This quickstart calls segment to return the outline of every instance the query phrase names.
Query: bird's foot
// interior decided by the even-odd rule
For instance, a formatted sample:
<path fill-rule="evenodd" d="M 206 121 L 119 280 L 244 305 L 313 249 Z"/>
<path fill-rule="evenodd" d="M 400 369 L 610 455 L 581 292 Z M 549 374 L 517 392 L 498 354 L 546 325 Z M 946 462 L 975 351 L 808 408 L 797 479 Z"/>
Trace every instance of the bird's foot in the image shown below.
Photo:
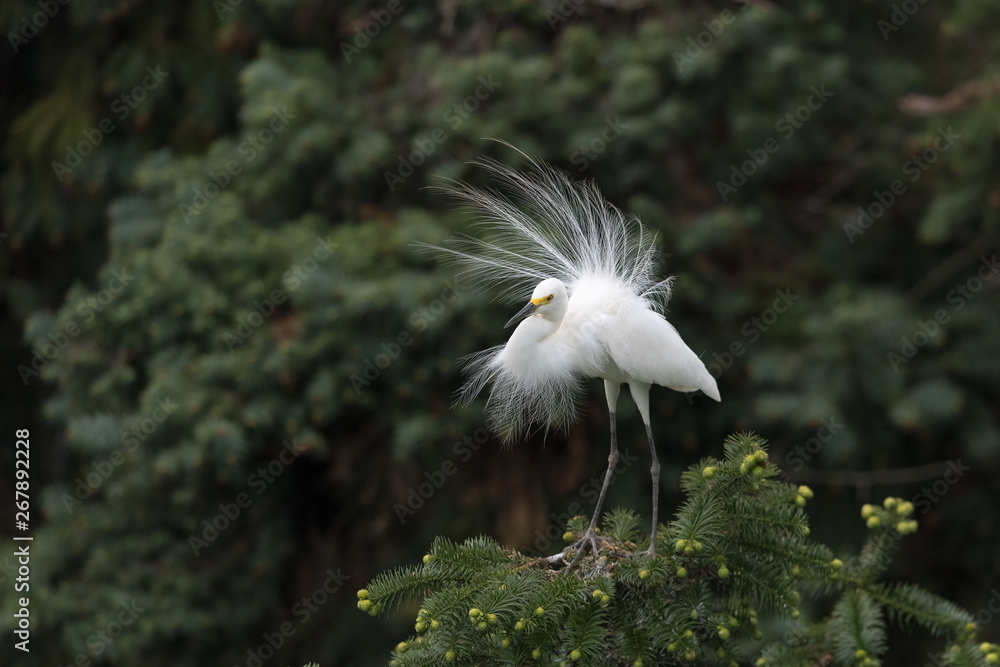
<path fill-rule="evenodd" d="M 565 572 L 570 570 L 582 556 L 588 546 L 592 549 L 596 558 L 599 552 L 598 551 L 597 541 L 610 541 L 609 537 L 598 535 L 594 529 L 588 529 L 581 538 L 566 548 L 561 552 L 546 558 L 549 563 L 566 562 L 567 553 L 576 550 L 572 560 L 568 562 Z"/>
<path fill-rule="evenodd" d="M 631 552 L 630 556 L 634 558 L 656 558 L 657 552 L 655 543 L 652 543 L 649 548 L 644 550 Z"/>

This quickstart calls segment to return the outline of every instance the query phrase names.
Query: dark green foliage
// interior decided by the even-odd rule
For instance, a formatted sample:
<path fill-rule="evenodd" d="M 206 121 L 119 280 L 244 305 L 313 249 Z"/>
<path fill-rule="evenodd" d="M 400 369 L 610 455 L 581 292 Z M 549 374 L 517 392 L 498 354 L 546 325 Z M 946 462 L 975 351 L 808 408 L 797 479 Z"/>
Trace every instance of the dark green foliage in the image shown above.
<path fill-rule="evenodd" d="M 656 558 L 649 558 L 635 541 L 639 519 L 629 510 L 614 510 L 605 517 L 598 554 L 587 554 L 571 570 L 564 567 L 576 552 L 568 551 L 563 559 L 533 558 L 503 548 L 490 538 L 470 538 L 460 545 L 437 537 L 420 566 L 381 573 L 358 593 L 359 608 L 375 616 L 420 599 L 414 635 L 397 646 L 391 665 L 606 665 L 732 665 L 758 654 L 757 666 L 811 664 L 830 656 L 836 665 L 876 666 L 887 649 L 886 616 L 907 630 L 914 623 L 930 634 L 953 641 L 945 664 L 982 664 L 983 652 L 974 648 L 975 627 L 969 613 L 914 585 L 878 583 L 874 565 L 891 562 L 902 534 L 915 530 L 911 504 L 889 497 L 877 523 L 875 507 L 864 508 L 872 532 L 860 555 L 846 565 L 825 546 L 812 540 L 803 506 L 813 494 L 809 488 L 778 481 L 779 470 L 768 458 L 764 441 L 753 434 L 739 434 L 726 439 L 724 460 L 705 459 L 683 473 L 687 498 L 665 531 Z M 799 620 L 803 592 L 819 600 L 837 597 L 829 616 L 807 626 L 798 624 L 782 641 L 766 636 L 758 625 L 760 616 Z M 582 517 L 569 524 L 579 534 L 585 525 Z"/>
<path fill-rule="evenodd" d="M 881 609 L 864 591 L 859 590 L 851 594 L 842 596 L 834 608 L 828 628 L 834 648 L 834 655 L 840 664 L 852 664 L 859 655 L 878 658 L 886 651 L 886 628 Z"/>
<path fill-rule="evenodd" d="M 1000 473 L 1000 312 L 996 277 L 966 290 L 1000 248 L 1000 94 L 1000 7 L 995 0 L 928 1 L 896 31 L 881 33 L 899 0 L 881 3 L 791 2 L 410 2 L 358 53 L 345 53 L 389 0 L 176 0 L 10 0 L 0 3 L 0 148 L 0 433 L 32 432 L 32 653 L 0 644 L 0 664 L 199 664 L 245 667 L 264 636 L 289 621 L 296 630 L 266 665 L 368 665 L 386 655 L 400 626 L 375 637 L 348 590 L 386 569 L 417 560 L 434 536 L 490 535 L 508 545 L 540 551 L 593 503 L 590 492 L 607 456 L 606 407 L 595 382 L 568 437 L 539 434 L 507 452 L 483 430 L 482 407 L 450 410 L 460 356 L 504 342 L 511 305 L 464 288 L 412 245 L 475 230 L 430 187 L 448 176 L 487 186 L 469 160 L 517 157 L 486 137 L 501 138 L 580 179 L 593 179 L 610 201 L 641 218 L 663 249 L 662 276 L 677 275 L 668 317 L 719 380 L 721 405 L 654 388 L 651 405 L 663 472 L 661 512 L 683 505 L 677 478 L 736 429 L 761 432 L 790 480 L 816 480 L 809 526 L 838 555 L 871 544 L 843 567 L 869 586 L 907 580 L 971 610 L 986 610 L 1000 575 Z M 725 546 L 705 526 L 732 525 L 717 503 L 777 532 L 734 534 L 732 539 L 777 563 L 800 541 L 798 590 L 808 602 L 843 584 L 824 579 L 828 551 L 796 537 L 797 505 L 773 512 L 722 496 L 684 518 L 703 552 L 679 557 L 693 578 L 720 566 L 705 560 Z M 644 509 L 649 496 L 645 431 L 625 397 L 618 422 L 620 443 L 636 463 L 616 477 L 607 505 Z M 922 530 L 906 539 L 907 558 L 890 560 L 898 534 L 863 535 L 855 513 L 869 495 L 910 499 Z M 912 617 L 913 642 L 892 642 L 895 617 L 884 609 L 891 645 L 884 660 L 921 666 L 942 644 Z M 209 547 L 195 553 L 188 540 L 244 492 L 254 500 Z M 781 145 L 736 191 L 721 197 L 719 185 L 772 137 Z M 10 638 L 15 558 L 0 554 L 0 630 Z M 112 643 L 88 643 L 132 598 L 146 611 Z M 788 137 L 775 126 L 823 86 L 834 94 Z M 105 117 L 115 125 L 70 174 L 54 171 Z M 123 117 L 116 103 L 157 66 L 170 75 Z M 338 569 L 351 580 L 306 616 L 292 611 Z M 304 449 L 260 494 L 251 483 L 293 440 Z M 865 229 L 857 219 L 897 179 L 907 190 Z M 949 129 L 960 137 L 925 170 L 902 171 Z M 261 150 L 245 150 L 277 110 L 296 116 Z M 788 594 L 766 593 L 786 576 L 779 569 L 739 586 L 785 605 Z M 247 338 L 247 320 L 276 288 L 288 296 Z M 0 447 L 0 500 L 13 499 L 13 451 Z M 321 239 L 334 249 L 304 280 L 295 275 Z M 139 433 L 161 399 L 179 406 L 151 433 Z M 647 638 L 621 627 L 622 650 L 638 656 Z M 445 463 L 454 466 L 434 495 L 416 493 Z M 941 495 L 946 460 L 971 468 Z M 934 463 L 925 474 L 885 483 L 880 474 Z M 715 588 L 691 585 L 687 603 L 714 599 Z M 782 643 L 789 664 L 822 658 Z M 108 302 L 115 271 L 135 277 Z M 44 24 L 23 43 L 14 40 L 37 15 Z M 665 561 L 648 569 L 666 582 L 675 568 Z M 716 37 L 709 30 L 726 10 L 734 17 Z M 724 556 L 727 570 L 746 569 L 737 553 Z M 80 483 L 112 464 L 95 489 Z M 481 100 L 480 77 L 501 84 Z M 1000 641 L 996 619 L 981 634 Z M 615 538 L 643 548 L 641 534 Z M 386 177 L 412 168 L 401 184 Z M 221 176 L 230 159 L 240 173 Z"/>
<path fill-rule="evenodd" d="M 906 628 L 915 623 L 937 636 L 944 636 L 972 622 L 973 616 L 953 603 L 911 584 L 880 584 L 867 589 L 872 599 L 885 607 L 890 618 Z"/>

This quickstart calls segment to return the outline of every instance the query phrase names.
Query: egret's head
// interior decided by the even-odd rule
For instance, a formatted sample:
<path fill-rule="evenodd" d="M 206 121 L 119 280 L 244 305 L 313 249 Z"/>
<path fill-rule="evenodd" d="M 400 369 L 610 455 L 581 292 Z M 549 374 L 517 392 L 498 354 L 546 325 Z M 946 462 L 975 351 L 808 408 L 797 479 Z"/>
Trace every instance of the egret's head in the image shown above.
<path fill-rule="evenodd" d="M 568 303 L 567 292 L 564 284 L 560 279 L 551 278 L 542 281 L 536 287 L 529 302 L 506 324 L 505 328 L 510 327 L 526 317 L 534 315 L 556 322 L 560 321 L 565 313 Z"/>

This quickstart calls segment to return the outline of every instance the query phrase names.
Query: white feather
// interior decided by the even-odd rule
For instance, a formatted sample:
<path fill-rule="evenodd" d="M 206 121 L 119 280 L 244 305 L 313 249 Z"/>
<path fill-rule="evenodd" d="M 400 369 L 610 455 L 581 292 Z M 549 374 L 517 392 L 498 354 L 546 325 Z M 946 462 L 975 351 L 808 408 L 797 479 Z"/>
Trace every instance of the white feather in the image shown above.
<path fill-rule="evenodd" d="M 657 279 L 657 250 L 653 237 L 635 217 L 628 217 L 605 200 L 592 183 L 573 182 L 561 173 L 525 155 L 529 170 L 520 173 L 502 162 L 486 159 L 475 162 L 496 176 L 500 189 L 478 189 L 461 182 L 446 191 L 474 207 L 482 237 L 462 236 L 443 250 L 459 270 L 459 282 L 486 288 L 500 288 L 502 297 L 522 297 L 534 286 L 532 298 L 554 297 L 519 325 L 507 343 L 463 359 L 467 380 L 458 397 L 462 404 L 472 401 L 487 384 L 491 387 L 486 410 L 493 429 L 509 439 L 518 438 L 534 427 L 565 427 L 575 419 L 585 377 L 599 377 L 618 383 L 657 384 L 681 391 L 702 391 L 720 401 L 715 379 L 662 315 L 671 292 L 671 279 Z"/>

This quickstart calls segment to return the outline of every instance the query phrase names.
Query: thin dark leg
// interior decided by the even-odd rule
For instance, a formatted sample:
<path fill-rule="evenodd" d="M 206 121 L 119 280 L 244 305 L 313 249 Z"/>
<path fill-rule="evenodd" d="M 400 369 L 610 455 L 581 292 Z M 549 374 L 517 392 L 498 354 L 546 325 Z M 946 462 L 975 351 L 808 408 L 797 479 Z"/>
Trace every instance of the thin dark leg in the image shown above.
<path fill-rule="evenodd" d="M 611 445 L 608 460 L 608 469 L 606 473 L 604 481 L 588 531 L 595 530 L 605 497 L 611 481 L 619 456 L 616 433 L 616 416 L 614 412 L 610 412 L 611 439 Z"/>
<path fill-rule="evenodd" d="M 608 459 L 608 467 L 595 510 L 588 528 L 584 535 L 575 545 L 578 549 L 567 570 L 573 566 L 582 555 L 588 542 L 591 546 L 596 557 L 597 552 L 596 535 L 596 527 L 607 491 L 610 485 L 619 456 L 616 431 L 616 417 L 615 412 L 610 412 L 611 440 L 611 447 Z"/>
<path fill-rule="evenodd" d="M 650 426 L 647 423 L 646 430 L 651 452 L 652 464 L 650 469 L 652 481 L 652 518 L 651 541 L 648 553 L 651 556 L 655 556 L 658 524 L 658 499 L 660 483 L 660 467 Z"/>

